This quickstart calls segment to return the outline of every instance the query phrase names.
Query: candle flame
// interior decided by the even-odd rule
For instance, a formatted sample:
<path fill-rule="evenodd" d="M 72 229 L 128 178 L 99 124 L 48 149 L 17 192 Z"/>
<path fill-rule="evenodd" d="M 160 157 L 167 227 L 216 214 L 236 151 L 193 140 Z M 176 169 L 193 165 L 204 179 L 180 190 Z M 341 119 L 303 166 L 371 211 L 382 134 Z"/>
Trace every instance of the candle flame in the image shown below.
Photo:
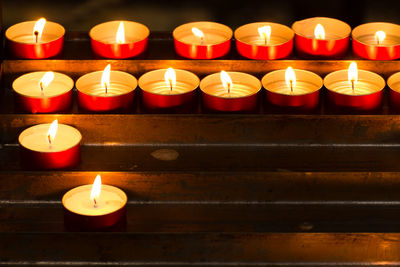
<path fill-rule="evenodd" d="M 116 35 L 116 41 L 118 44 L 122 44 L 125 43 L 125 34 L 124 23 L 122 22 L 120 22 Z"/>
<path fill-rule="evenodd" d="M 38 42 L 42 39 L 41 38 L 46 21 L 46 19 L 45 18 L 41 18 L 35 23 L 33 31 L 33 36 L 36 42 Z"/>
<path fill-rule="evenodd" d="M 58 126 L 58 121 L 57 119 L 53 121 L 49 128 L 47 135 L 48 141 L 50 146 L 51 144 L 52 146 L 52 142 L 53 143 L 57 132 Z"/>
<path fill-rule="evenodd" d="M 378 45 L 382 43 L 385 39 L 386 37 L 386 33 L 383 31 L 377 31 L 375 35 L 376 40 Z"/>
<path fill-rule="evenodd" d="M 223 71 L 221 71 L 220 74 L 220 78 L 224 88 L 228 90 L 228 93 L 230 93 L 230 91 L 233 85 L 233 83 L 231 79 L 231 78 L 227 72 Z"/>
<path fill-rule="evenodd" d="M 354 87 L 358 79 L 358 70 L 356 62 L 351 62 L 351 63 L 348 70 L 348 80 L 351 85 L 353 90 L 354 90 Z"/>
<path fill-rule="evenodd" d="M 165 73 L 164 75 L 165 81 L 167 85 L 171 90 L 171 92 L 173 88 L 176 84 L 176 74 L 174 69 L 172 68 L 168 68 Z"/>
<path fill-rule="evenodd" d="M 264 41 L 265 44 L 267 44 L 270 38 L 271 34 L 271 26 L 267 25 L 267 26 L 260 27 L 258 28 L 258 32 L 260 36 Z"/>
<path fill-rule="evenodd" d="M 101 193 L 101 176 L 99 175 L 97 175 L 94 181 L 91 192 L 90 199 L 94 202 L 94 206 L 97 207 L 97 203 Z"/>
<path fill-rule="evenodd" d="M 195 27 L 194 28 L 193 26 L 192 31 L 193 34 L 201 39 L 202 42 L 204 38 L 204 34 L 203 31 L 202 31 L 199 29 Z"/>
<path fill-rule="evenodd" d="M 108 87 L 109 89 L 110 81 L 110 71 L 111 67 L 109 63 L 105 68 L 103 72 L 103 74 L 101 80 L 101 87 L 102 85 L 106 92 L 107 94 Z"/>
<path fill-rule="evenodd" d="M 317 24 L 314 31 L 315 38 L 320 40 L 324 40 L 325 38 L 325 31 L 324 27 L 321 24 Z"/>
<path fill-rule="evenodd" d="M 294 86 L 295 88 L 296 82 L 296 76 L 294 71 L 292 67 L 288 67 L 286 70 L 285 74 L 285 78 L 287 86 L 293 91 Z"/>
<path fill-rule="evenodd" d="M 42 91 L 45 88 L 53 81 L 54 77 L 54 73 L 50 71 L 48 73 L 47 71 L 39 82 L 39 86 Z"/>

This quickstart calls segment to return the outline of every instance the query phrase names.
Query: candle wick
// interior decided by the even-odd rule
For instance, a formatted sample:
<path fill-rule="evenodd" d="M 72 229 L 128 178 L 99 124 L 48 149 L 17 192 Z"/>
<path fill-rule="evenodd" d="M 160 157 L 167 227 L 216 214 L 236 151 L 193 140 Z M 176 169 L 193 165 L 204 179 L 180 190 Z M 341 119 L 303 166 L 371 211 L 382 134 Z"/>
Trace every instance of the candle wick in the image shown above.
<path fill-rule="evenodd" d="M 202 37 L 200 38 L 201 42 L 201 45 L 205 44 L 204 43 L 204 37 Z"/>
<path fill-rule="evenodd" d="M 353 95 L 355 92 L 355 81 L 353 80 L 351 80 L 352 89 Z"/>
<path fill-rule="evenodd" d="M 228 82 L 227 87 L 228 94 L 230 94 L 231 88 L 231 84 L 229 83 Z"/>
<path fill-rule="evenodd" d="M 170 90 L 172 93 L 173 88 L 172 79 L 169 79 Z"/>
<path fill-rule="evenodd" d="M 38 40 L 39 32 L 37 31 L 34 32 L 35 38 L 35 42 L 38 43 Z"/>
<path fill-rule="evenodd" d="M 94 208 L 97 208 L 98 207 L 97 202 L 95 198 L 93 198 L 94 204 Z"/>
<path fill-rule="evenodd" d="M 43 83 L 42 80 L 39 84 L 41 90 L 41 94 L 43 97 L 44 91 L 43 93 L 44 89 L 43 87 Z"/>
<path fill-rule="evenodd" d="M 268 39 L 266 34 L 265 33 L 263 34 L 264 38 L 264 44 L 267 45 L 268 43 Z"/>
<path fill-rule="evenodd" d="M 108 88 L 107 83 L 104 83 L 105 90 L 105 94 L 109 93 L 108 92 Z"/>
<path fill-rule="evenodd" d="M 293 93 L 293 80 L 290 80 L 290 83 L 291 93 Z"/>
<path fill-rule="evenodd" d="M 52 146 L 52 143 L 50 134 L 48 134 L 48 141 L 51 149 Z"/>

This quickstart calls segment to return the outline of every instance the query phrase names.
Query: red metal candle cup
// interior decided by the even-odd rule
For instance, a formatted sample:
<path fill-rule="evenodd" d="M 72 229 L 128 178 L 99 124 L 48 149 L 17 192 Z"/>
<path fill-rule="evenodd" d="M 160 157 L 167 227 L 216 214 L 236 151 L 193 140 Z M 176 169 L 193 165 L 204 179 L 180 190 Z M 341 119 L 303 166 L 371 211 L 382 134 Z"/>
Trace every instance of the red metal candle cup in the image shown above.
<path fill-rule="evenodd" d="M 340 70 L 328 74 L 324 79 L 324 85 L 328 90 L 328 98 L 331 105 L 345 110 L 358 111 L 369 111 L 377 109 L 382 104 L 383 91 L 385 84 L 385 80 L 379 75 L 370 71 L 358 70 L 358 80 L 355 84 L 355 88 L 353 93 L 352 87 L 348 79 L 348 70 Z"/>
<path fill-rule="evenodd" d="M 21 150 L 21 162 L 24 167 L 36 169 L 63 169 L 75 166 L 80 162 L 80 143 L 82 136 L 78 130 L 70 126 L 62 124 L 58 124 L 58 130 L 53 144 L 50 147 L 48 141 L 47 133 L 51 124 L 41 124 L 30 127 L 22 132 L 19 137 L 19 142 Z"/>
<path fill-rule="evenodd" d="M 253 59 L 270 60 L 285 58 L 291 55 L 293 48 L 293 42 L 294 34 L 293 30 L 286 26 L 280 24 L 265 22 L 258 22 L 256 23 L 247 24 L 237 28 L 234 34 L 236 41 L 236 48 L 239 54 L 247 58 Z M 270 36 L 264 35 L 266 36 L 260 35 L 258 29 L 265 26 L 270 27 Z"/>
<path fill-rule="evenodd" d="M 97 25 L 90 30 L 89 34 L 91 41 L 92 50 L 94 54 L 106 58 L 120 59 L 134 57 L 142 53 L 146 50 L 148 42 L 148 37 L 150 33 L 149 29 L 144 25 L 136 22 L 128 21 L 111 21 L 103 23 Z M 124 41 L 117 42 L 117 37 L 116 37 L 119 26 L 121 22 L 123 23 L 124 29 Z"/>
<path fill-rule="evenodd" d="M 125 218 L 126 210 L 127 196 L 123 191 L 116 187 L 108 185 L 102 185 L 98 206 L 95 208 L 91 199 L 90 196 L 92 185 L 84 185 L 75 188 L 69 191 L 63 196 L 62 201 L 64 208 L 64 213 L 65 223 L 68 227 L 89 230 L 96 230 L 108 228 L 116 224 Z"/>
<path fill-rule="evenodd" d="M 41 90 L 40 86 L 40 82 L 46 72 L 44 70 L 39 72 L 34 72 L 22 75 L 14 81 L 12 85 L 15 95 L 16 103 L 21 110 L 31 113 L 52 113 L 66 110 L 71 107 L 72 99 L 72 91 L 74 83 L 71 78 L 64 74 L 54 72 L 54 78 L 50 83 L 50 84 Z"/>
<path fill-rule="evenodd" d="M 229 53 L 231 45 L 231 40 L 233 33 L 231 29 L 225 25 L 213 22 L 194 22 L 190 23 L 184 24 L 176 28 L 173 32 L 175 51 L 182 57 L 194 59 L 212 59 L 222 57 Z M 195 35 L 192 31 L 193 28 L 197 28 L 204 34 L 204 38 Z"/>
<path fill-rule="evenodd" d="M 389 23 L 369 23 L 361 25 L 357 27 L 352 31 L 353 49 L 354 54 L 360 57 L 373 60 L 392 60 L 400 58 L 400 25 Z M 380 37 L 377 33 L 379 31 L 383 31 L 384 37 Z"/>
<path fill-rule="evenodd" d="M 185 70 L 175 69 L 176 79 L 175 85 L 169 86 L 165 80 L 166 69 L 161 69 L 148 72 L 143 75 L 139 78 L 139 86 L 142 90 L 142 103 L 145 108 L 150 109 L 161 109 L 177 107 L 193 101 L 196 95 L 196 89 L 199 85 L 200 79 L 194 74 Z"/>
<path fill-rule="evenodd" d="M 292 27 L 295 33 L 295 47 L 297 55 L 307 58 L 311 58 L 334 59 L 343 57 L 347 53 L 349 42 L 349 38 L 351 31 L 351 27 L 346 23 L 336 19 L 321 17 L 316 17 L 314 18 L 310 18 L 295 22 Z M 318 24 L 321 24 L 325 31 L 325 39 L 317 39 L 314 33 L 315 29 Z"/>
<path fill-rule="evenodd" d="M 394 73 L 396 74 L 391 75 L 387 81 L 388 86 L 390 89 L 390 99 L 391 107 L 396 110 L 399 111 L 400 109 L 400 72 Z"/>
<path fill-rule="evenodd" d="M 261 88 L 261 82 L 255 77 L 249 74 L 238 72 L 227 72 L 230 77 L 231 77 L 233 85 L 232 86 L 229 94 L 221 82 L 220 73 L 215 73 L 207 76 L 200 81 L 200 88 L 202 92 L 202 98 L 204 109 L 221 112 L 245 112 L 252 111 L 257 109 L 259 92 Z"/>
<path fill-rule="evenodd" d="M 91 73 L 85 74 L 76 81 L 76 87 L 78 91 L 78 101 L 79 107 L 87 111 L 100 112 L 104 112 L 129 109 L 133 103 L 135 90 L 137 86 L 137 81 L 135 77 L 128 73 L 120 71 L 110 71 L 110 83 L 107 89 L 107 94 L 104 87 L 101 83 L 101 79 L 104 71 L 97 71 Z"/>
<path fill-rule="evenodd" d="M 294 69 L 294 71 L 296 78 L 295 86 L 293 86 L 293 92 L 291 89 L 286 83 L 285 76 L 286 70 L 279 70 L 268 73 L 262 79 L 262 84 L 266 91 L 266 95 L 269 102 L 274 105 L 281 107 L 297 108 L 301 110 L 311 110 L 317 107 L 319 103 L 319 92 L 323 84 L 322 78 L 318 75 L 309 71 Z"/>
<path fill-rule="evenodd" d="M 11 55 L 19 58 L 36 59 L 40 59 L 53 57 L 61 53 L 63 47 L 65 31 L 64 27 L 57 23 L 48 21 L 45 24 L 40 41 L 36 43 L 35 36 L 33 32 L 34 27 L 37 21 L 28 21 L 26 22 L 18 23 L 8 28 L 5 33 L 8 48 Z"/>

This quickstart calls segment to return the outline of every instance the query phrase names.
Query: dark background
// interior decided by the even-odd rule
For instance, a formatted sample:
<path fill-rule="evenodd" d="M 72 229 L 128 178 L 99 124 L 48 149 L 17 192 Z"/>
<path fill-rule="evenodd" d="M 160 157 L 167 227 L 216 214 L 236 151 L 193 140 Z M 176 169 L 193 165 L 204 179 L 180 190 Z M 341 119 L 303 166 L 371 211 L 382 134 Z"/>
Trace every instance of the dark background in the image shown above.
<path fill-rule="evenodd" d="M 270 21 L 290 25 L 296 20 L 316 16 L 326 16 L 340 19 L 348 23 L 353 27 L 366 22 L 381 21 L 400 23 L 400 1 L 376 0 L 360 1 L 342 0 L 338 1 L 318 0 L 285 1 L 281 0 L 243 0 L 238 3 L 234 1 L 202 0 L 204 1 L 192 0 L 183 1 L 173 0 L 164 1 L 158 0 L 70 0 L 66 1 L 48 0 L 3 0 L 3 19 L 5 27 L 26 20 L 35 20 L 43 15 L 49 20 L 61 23 L 68 30 L 78 30 L 87 31 L 93 26 L 101 22 L 116 19 L 125 19 L 140 22 L 146 25 L 153 31 L 171 31 L 177 26 L 186 22 L 200 20 L 207 20 L 221 22 L 235 29 L 239 26 L 250 22 L 261 21 Z"/>

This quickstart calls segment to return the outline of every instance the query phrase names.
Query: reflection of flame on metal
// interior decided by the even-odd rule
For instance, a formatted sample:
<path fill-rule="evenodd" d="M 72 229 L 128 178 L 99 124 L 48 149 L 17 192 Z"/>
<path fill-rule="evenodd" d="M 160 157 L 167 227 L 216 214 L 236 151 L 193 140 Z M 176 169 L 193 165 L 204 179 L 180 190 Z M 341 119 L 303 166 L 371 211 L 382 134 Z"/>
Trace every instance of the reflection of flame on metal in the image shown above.
<path fill-rule="evenodd" d="M 192 28 L 192 33 L 196 36 L 200 38 L 201 44 L 203 44 L 204 40 L 204 33 L 199 29 L 195 27 Z"/>
<path fill-rule="evenodd" d="M 172 68 L 168 68 L 165 73 L 164 75 L 165 81 L 167 85 L 170 89 L 170 91 L 172 91 L 176 84 L 176 74 L 174 69 Z"/>
<path fill-rule="evenodd" d="M 325 31 L 324 27 L 320 24 L 317 24 L 315 28 L 314 33 L 316 39 L 324 40 L 325 38 Z"/>
<path fill-rule="evenodd" d="M 101 85 L 104 87 L 105 91 L 106 95 L 110 84 L 110 71 L 111 67 L 109 63 L 105 68 L 103 72 L 103 74 L 101 80 Z"/>
<path fill-rule="evenodd" d="M 357 82 L 358 78 L 358 72 L 357 63 L 355 62 L 351 62 L 351 63 L 348 70 L 348 80 L 351 85 L 353 93 L 354 93 L 355 89 L 355 86 Z"/>
<path fill-rule="evenodd" d="M 378 45 L 381 45 L 382 44 L 386 37 L 386 33 L 383 31 L 377 31 L 375 35 L 376 40 Z"/>
<path fill-rule="evenodd" d="M 293 88 L 295 87 L 296 83 L 296 78 L 295 73 L 292 67 L 288 67 L 286 70 L 285 74 L 285 78 L 287 86 L 290 88 L 291 92 L 293 92 Z"/>
<path fill-rule="evenodd" d="M 267 25 L 267 26 L 260 27 L 258 28 L 258 32 L 260 36 L 264 41 L 264 43 L 266 46 L 269 42 L 271 34 L 271 26 Z"/>
<path fill-rule="evenodd" d="M 101 192 L 101 176 L 99 175 L 97 175 L 94 181 L 91 192 L 90 198 L 94 203 L 94 207 L 96 208 L 98 204 L 98 202 Z"/>
<path fill-rule="evenodd" d="M 228 91 L 228 95 L 229 94 L 233 85 L 232 79 L 231 78 L 227 72 L 223 71 L 221 71 L 220 76 L 220 78 L 224 88 Z"/>
<path fill-rule="evenodd" d="M 43 31 L 46 21 L 46 19 L 45 18 L 41 18 L 35 23 L 34 27 L 33 32 L 35 42 L 38 43 L 41 39 Z"/>
<path fill-rule="evenodd" d="M 118 44 L 122 44 L 125 43 L 125 36 L 124 23 L 122 22 L 120 22 L 116 35 L 116 41 Z"/>
<path fill-rule="evenodd" d="M 48 73 L 47 71 L 39 82 L 39 86 L 42 92 L 43 92 L 44 88 L 48 87 L 51 82 L 53 81 L 54 77 L 54 73 L 50 71 Z"/>
<path fill-rule="evenodd" d="M 58 119 L 54 120 L 50 126 L 47 134 L 48 142 L 50 146 L 52 145 L 55 139 L 56 134 L 58 129 L 58 120 L 56 120 Z"/>

